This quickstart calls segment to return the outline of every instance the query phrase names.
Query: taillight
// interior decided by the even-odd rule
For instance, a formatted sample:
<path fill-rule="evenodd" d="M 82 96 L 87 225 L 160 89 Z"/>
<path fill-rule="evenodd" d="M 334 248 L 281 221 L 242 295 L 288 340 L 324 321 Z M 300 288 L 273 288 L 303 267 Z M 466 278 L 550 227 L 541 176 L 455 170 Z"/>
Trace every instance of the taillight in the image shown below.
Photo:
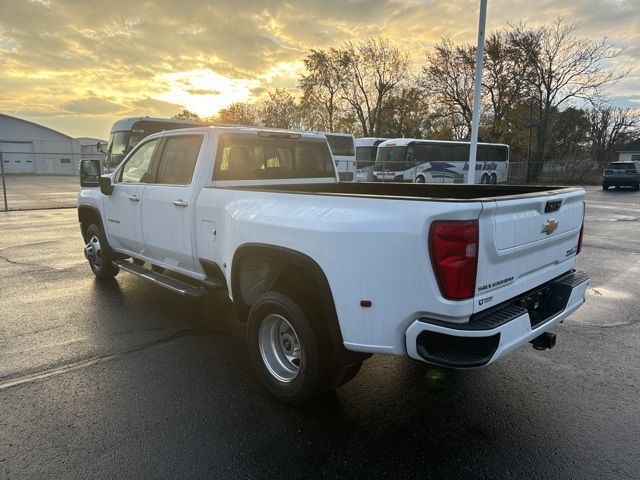
<path fill-rule="evenodd" d="M 613 173 L 613 170 L 609 169 L 606 169 L 604 172 L 605 175 L 609 175 Z"/>
<path fill-rule="evenodd" d="M 583 202 L 583 219 L 580 231 L 578 244 L 577 248 L 576 255 L 580 253 L 582 248 L 583 237 L 584 229 L 584 221 L 586 213 L 586 205 L 584 201 Z"/>
<path fill-rule="evenodd" d="M 430 253 L 434 271 L 441 293 L 446 298 L 452 300 L 460 300 L 472 298 L 475 292 L 477 265 L 478 233 L 478 221 L 434 221 L 431 226 L 429 240 Z"/>
<path fill-rule="evenodd" d="M 638 172 L 638 171 L 633 169 L 625 170 L 626 174 L 632 175 L 636 175 Z"/>

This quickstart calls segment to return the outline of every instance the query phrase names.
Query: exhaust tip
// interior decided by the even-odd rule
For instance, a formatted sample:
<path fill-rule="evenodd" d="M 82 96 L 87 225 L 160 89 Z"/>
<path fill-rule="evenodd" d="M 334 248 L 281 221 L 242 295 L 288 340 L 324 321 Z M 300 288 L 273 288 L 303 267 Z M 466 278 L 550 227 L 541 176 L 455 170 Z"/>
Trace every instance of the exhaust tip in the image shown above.
<path fill-rule="evenodd" d="M 545 332 L 531 341 L 533 348 L 537 350 L 543 350 L 550 349 L 554 347 L 556 343 L 556 335 L 548 332 Z"/>

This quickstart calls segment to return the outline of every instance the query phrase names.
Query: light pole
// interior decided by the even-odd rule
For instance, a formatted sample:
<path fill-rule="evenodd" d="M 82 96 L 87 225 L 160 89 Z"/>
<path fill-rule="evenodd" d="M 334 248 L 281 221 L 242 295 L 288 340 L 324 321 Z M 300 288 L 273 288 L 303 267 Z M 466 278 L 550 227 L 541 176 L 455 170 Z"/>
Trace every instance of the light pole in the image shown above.
<path fill-rule="evenodd" d="M 487 0 L 480 0 L 480 9 L 478 35 L 478 39 L 476 57 L 476 65 L 472 121 L 471 140 L 467 184 L 475 184 L 476 168 L 477 140 L 478 138 L 479 118 L 483 65 L 484 45 L 486 18 Z"/>
<path fill-rule="evenodd" d="M 531 97 L 529 100 L 529 130 L 528 147 L 527 164 L 525 170 L 525 182 L 529 182 L 529 171 L 531 159 L 532 134 L 532 107 L 534 99 Z"/>

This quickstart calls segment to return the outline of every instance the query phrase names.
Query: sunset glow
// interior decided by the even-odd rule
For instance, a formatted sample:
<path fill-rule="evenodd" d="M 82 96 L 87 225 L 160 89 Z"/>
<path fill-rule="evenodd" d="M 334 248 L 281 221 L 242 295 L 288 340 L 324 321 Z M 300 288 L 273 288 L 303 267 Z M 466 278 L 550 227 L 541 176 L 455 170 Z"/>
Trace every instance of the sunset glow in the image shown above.
<path fill-rule="evenodd" d="M 156 79 L 161 85 L 167 85 L 168 91 L 159 95 L 161 100 L 175 104 L 183 105 L 189 110 L 201 116 L 211 116 L 221 109 L 234 102 L 245 101 L 251 98 L 251 89 L 259 86 L 260 82 L 256 80 L 227 78 L 212 71 L 203 69 L 190 71 L 163 74 Z"/>
<path fill-rule="evenodd" d="M 247 0 L 206 2 L 195 0 L 158 0 L 151 9 L 116 0 L 107 7 L 96 0 L 73 2 L 66 0 L 34 1 L 0 0 L 0 111 L 52 126 L 72 135 L 105 137 L 108 124 L 122 117 L 144 115 L 170 117 L 185 108 L 206 117 L 236 101 L 260 102 L 271 88 L 288 88 L 295 96 L 299 76 L 305 69 L 302 61 L 310 49 L 323 49 L 381 34 L 410 54 L 415 73 L 424 62 L 426 50 L 445 36 L 456 42 L 475 42 L 479 4 L 474 0 L 420 2 L 415 0 L 375 0 L 367 1 L 309 0 L 294 3 Z M 487 30 L 492 31 L 523 20 L 533 26 L 552 21 L 558 16 L 581 23 L 584 37 L 607 35 L 618 47 L 627 47 L 615 66 L 629 70 L 629 75 L 615 86 L 610 95 L 618 106 L 640 107 L 640 30 L 636 27 L 640 9 L 637 0 L 607 0 L 595 3 L 584 0 L 560 0 L 551 4 L 494 0 L 489 3 Z"/>

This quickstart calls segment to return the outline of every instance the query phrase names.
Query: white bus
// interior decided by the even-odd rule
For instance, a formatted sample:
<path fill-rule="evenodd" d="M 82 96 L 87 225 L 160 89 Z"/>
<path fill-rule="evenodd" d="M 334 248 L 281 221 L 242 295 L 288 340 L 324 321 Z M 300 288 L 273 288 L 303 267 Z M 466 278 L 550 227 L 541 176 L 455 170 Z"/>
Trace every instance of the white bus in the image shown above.
<path fill-rule="evenodd" d="M 377 149 L 378 145 L 385 141 L 386 138 L 365 137 L 361 138 L 356 138 L 355 142 L 356 156 L 356 181 L 373 181 L 373 172 L 376 159 Z"/>
<path fill-rule="evenodd" d="M 419 183 L 463 183 L 467 182 L 470 142 L 463 142 L 410 139 L 391 139 L 379 144 L 374 171 L 374 181 L 414 182 Z M 493 184 L 507 181 L 508 177 L 509 151 L 509 145 L 499 144 L 478 143 L 475 178 L 475 183 L 484 184 Z"/>
<path fill-rule="evenodd" d="M 334 160 L 341 181 L 353 181 L 355 178 L 356 168 L 355 139 L 354 135 L 345 133 L 327 132 L 313 132 L 325 135 L 328 141 Z"/>
<path fill-rule="evenodd" d="M 146 117 L 132 117 L 116 121 L 112 126 L 108 141 L 104 163 L 105 170 L 109 171 L 120 163 L 126 154 L 136 146 L 142 139 L 151 134 L 169 130 L 208 125 L 211 123 L 182 120 Z"/>

